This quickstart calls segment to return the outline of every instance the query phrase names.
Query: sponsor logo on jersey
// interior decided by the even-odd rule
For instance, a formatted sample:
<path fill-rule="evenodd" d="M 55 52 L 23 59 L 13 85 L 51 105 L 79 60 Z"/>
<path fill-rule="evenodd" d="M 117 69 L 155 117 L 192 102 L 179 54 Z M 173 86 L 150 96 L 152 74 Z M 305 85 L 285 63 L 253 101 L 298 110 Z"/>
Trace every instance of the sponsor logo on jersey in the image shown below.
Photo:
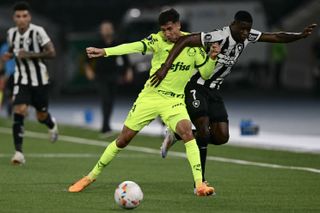
<path fill-rule="evenodd" d="M 189 71 L 190 69 L 190 65 L 186 65 L 182 62 L 177 62 L 176 64 L 172 64 L 171 69 L 173 72 L 178 71 Z"/>
<path fill-rule="evenodd" d="M 183 103 L 179 103 L 172 106 L 172 108 L 174 108 L 180 106 L 184 106 L 184 104 Z"/>
<path fill-rule="evenodd" d="M 236 58 L 235 56 L 231 56 L 220 54 L 218 56 L 218 63 L 220 63 L 228 67 L 232 67 L 236 62 Z"/>

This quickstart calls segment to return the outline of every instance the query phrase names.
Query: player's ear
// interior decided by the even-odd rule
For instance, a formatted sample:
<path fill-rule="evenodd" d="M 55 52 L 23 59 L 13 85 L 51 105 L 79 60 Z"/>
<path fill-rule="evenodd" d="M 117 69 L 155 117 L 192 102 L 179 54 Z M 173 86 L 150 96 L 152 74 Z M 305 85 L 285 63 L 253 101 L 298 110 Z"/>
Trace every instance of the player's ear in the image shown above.
<path fill-rule="evenodd" d="M 180 30 L 181 28 L 181 23 L 182 22 L 178 21 L 175 23 L 178 29 Z"/>

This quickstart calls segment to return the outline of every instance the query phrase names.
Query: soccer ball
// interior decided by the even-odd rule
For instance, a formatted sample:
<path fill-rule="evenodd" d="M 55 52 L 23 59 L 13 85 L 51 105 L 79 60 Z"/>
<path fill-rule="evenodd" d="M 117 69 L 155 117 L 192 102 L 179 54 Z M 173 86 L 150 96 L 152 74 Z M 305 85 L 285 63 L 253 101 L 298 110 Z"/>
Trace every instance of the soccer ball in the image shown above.
<path fill-rule="evenodd" d="M 143 193 L 139 185 L 132 181 L 123 181 L 125 182 L 120 183 L 118 187 L 116 189 L 114 194 L 114 198 L 117 204 L 121 207 L 127 209 L 132 209 L 137 207 L 143 199 Z"/>

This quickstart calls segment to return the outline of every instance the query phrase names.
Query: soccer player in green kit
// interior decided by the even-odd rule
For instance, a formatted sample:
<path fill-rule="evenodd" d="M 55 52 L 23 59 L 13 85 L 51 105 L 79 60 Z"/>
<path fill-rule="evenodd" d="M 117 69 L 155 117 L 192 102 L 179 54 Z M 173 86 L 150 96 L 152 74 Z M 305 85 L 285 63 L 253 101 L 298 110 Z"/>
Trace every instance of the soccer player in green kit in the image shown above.
<path fill-rule="evenodd" d="M 84 177 L 69 187 L 69 192 L 80 192 L 93 182 L 102 171 L 121 150 L 128 145 L 135 135 L 146 125 L 159 116 L 170 129 L 178 134 L 183 139 L 186 149 L 186 154 L 191 167 L 196 188 L 196 195 L 201 196 L 206 196 L 214 194 L 214 188 L 202 183 L 201 167 L 199 149 L 192 133 L 191 122 L 184 103 L 184 88 L 191 77 L 195 72 L 199 72 L 203 78 L 209 78 L 215 67 L 216 57 L 220 51 L 219 45 L 213 43 L 211 50 L 207 56 L 202 48 L 185 48 L 182 52 L 176 59 L 166 77 L 158 87 L 152 87 L 149 79 L 143 88 L 128 115 L 124 124 L 122 131 L 115 141 L 109 144 L 95 166 L 88 175 Z M 89 58 L 114 56 L 140 52 L 144 54 L 147 52 L 153 52 L 153 57 L 151 63 L 152 67 L 149 73 L 151 77 L 163 64 L 175 42 L 182 36 L 188 34 L 180 31 L 179 13 L 174 9 L 170 9 L 163 12 L 159 16 L 159 23 L 161 31 L 156 34 L 152 34 L 148 37 L 140 41 L 103 49 L 91 47 L 86 49 Z"/>

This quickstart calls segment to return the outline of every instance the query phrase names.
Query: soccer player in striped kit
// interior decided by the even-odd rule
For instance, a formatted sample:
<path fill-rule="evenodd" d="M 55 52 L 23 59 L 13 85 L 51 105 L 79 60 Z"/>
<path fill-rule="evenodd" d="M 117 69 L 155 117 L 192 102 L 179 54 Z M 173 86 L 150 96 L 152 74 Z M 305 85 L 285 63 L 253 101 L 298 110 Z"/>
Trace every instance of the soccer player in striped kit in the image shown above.
<path fill-rule="evenodd" d="M 30 6 L 25 2 L 17 2 L 13 8 L 13 19 L 16 26 L 9 29 L 7 37 L 9 46 L 9 51 L 3 56 L 2 60 L 7 60 L 14 57 L 16 63 L 14 77 L 13 102 L 14 106 L 13 113 L 13 124 L 12 128 L 13 132 L 13 137 L 15 149 L 15 153 L 11 160 L 13 164 L 25 164 L 25 159 L 22 150 L 24 127 L 24 119 L 27 113 L 29 104 L 30 105 L 34 106 L 36 110 L 36 115 L 39 122 L 47 126 L 49 130 L 49 138 L 51 142 L 55 142 L 58 137 L 58 133 L 57 124 L 55 120 L 48 111 L 48 98 L 49 88 L 48 89 L 49 80 L 48 71 L 43 59 L 49 59 L 55 57 L 55 51 L 54 46 L 44 29 L 40 26 L 35 25 L 31 23 L 31 19 Z"/>
<path fill-rule="evenodd" d="M 172 62 L 185 47 L 203 47 L 208 49 L 212 43 L 219 43 L 221 50 L 217 57 L 217 62 L 214 70 L 208 79 L 203 79 L 200 75 L 195 74 L 188 83 L 185 88 L 185 100 L 188 113 L 196 129 L 195 135 L 200 152 L 203 182 L 206 183 L 205 174 L 205 166 L 207 154 L 207 144 L 221 145 L 227 143 L 229 139 L 229 129 L 228 114 L 222 97 L 219 92 L 219 90 L 224 80 L 231 72 L 238 59 L 248 44 L 257 42 L 278 43 L 287 43 L 296 41 L 310 36 L 317 24 L 311 24 L 307 26 L 300 32 L 261 32 L 252 28 L 253 19 L 250 13 L 246 11 L 238 11 L 235 15 L 232 23 L 228 26 L 209 32 L 203 32 L 181 37 L 172 49 L 165 63 L 154 75 L 151 81 L 154 86 L 160 85 L 161 80 L 165 77 L 167 71 L 172 66 Z M 161 147 L 161 156 L 165 158 L 171 146 L 178 140 L 180 140 L 178 136 L 169 130 Z"/>

